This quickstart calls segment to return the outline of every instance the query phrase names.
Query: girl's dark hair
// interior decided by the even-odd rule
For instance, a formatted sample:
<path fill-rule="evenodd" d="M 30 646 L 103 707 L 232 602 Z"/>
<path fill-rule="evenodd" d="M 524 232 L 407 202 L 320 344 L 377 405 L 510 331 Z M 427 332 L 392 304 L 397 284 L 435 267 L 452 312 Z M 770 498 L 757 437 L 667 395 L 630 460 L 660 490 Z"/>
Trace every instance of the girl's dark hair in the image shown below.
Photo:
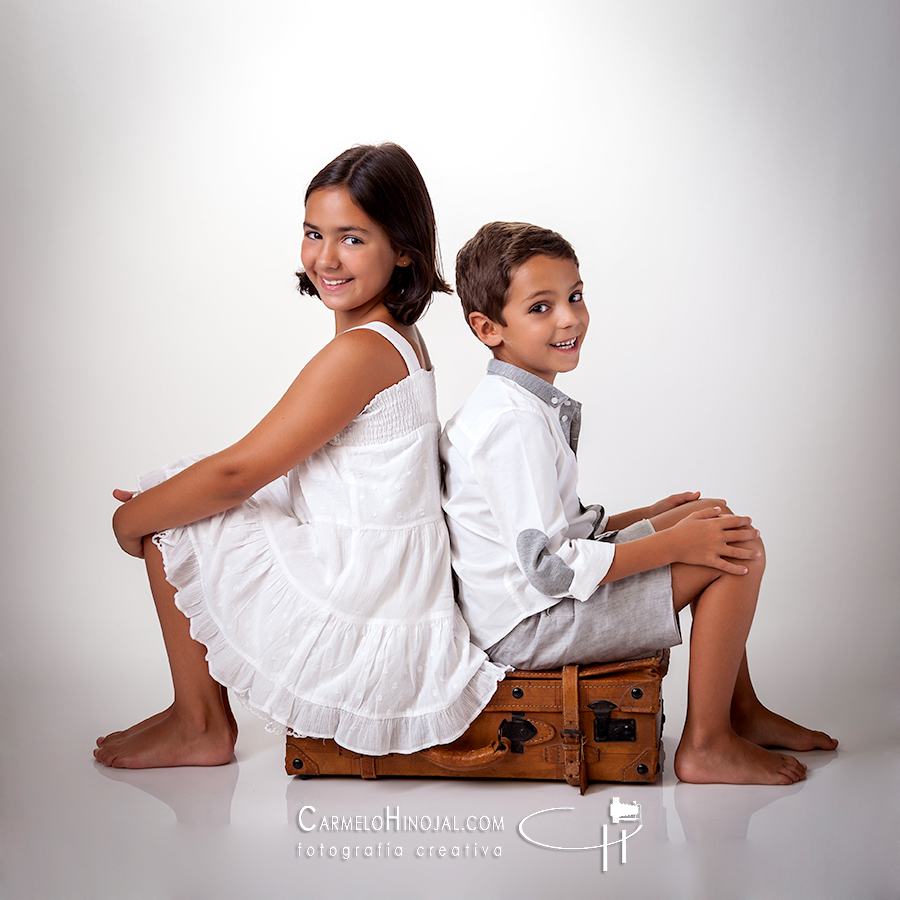
<path fill-rule="evenodd" d="M 395 266 L 384 302 L 391 315 L 401 324 L 411 325 L 421 317 L 430 303 L 434 292 L 450 293 L 451 289 L 441 275 L 434 212 L 424 179 L 409 154 L 396 143 L 384 143 L 377 145 L 359 145 L 346 150 L 321 170 L 311 181 L 304 197 L 304 204 L 315 190 L 331 187 L 346 187 L 355 204 L 383 228 L 393 247 L 410 257 L 411 264 L 405 267 Z M 296 273 L 299 280 L 298 291 L 318 297 L 318 292 L 305 272 L 301 270 Z"/>

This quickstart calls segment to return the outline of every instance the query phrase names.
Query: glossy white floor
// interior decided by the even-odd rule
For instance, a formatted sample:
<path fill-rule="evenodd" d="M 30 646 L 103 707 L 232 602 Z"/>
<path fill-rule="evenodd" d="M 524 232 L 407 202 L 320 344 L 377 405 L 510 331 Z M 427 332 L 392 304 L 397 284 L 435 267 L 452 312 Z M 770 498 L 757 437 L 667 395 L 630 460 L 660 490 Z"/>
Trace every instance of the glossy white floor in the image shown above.
<path fill-rule="evenodd" d="M 802 754 L 809 767 L 808 781 L 792 787 L 695 786 L 678 783 L 668 766 L 658 786 L 592 785 L 584 798 L 566 784 L 405 780 L 367 782 L 345 779 L 301 780 L 284 775 L 282 741 L 266 733 L 252 716 L 240 712 L 242 733 L 236 762 L 217 769 L 110 771 L 91 761 L 92 740 L 111 723 L 135 719 L 132 692 L 142 678 L 131 674 L 110 684 L 98 666 L 63 672 L 50 662 L 26 685 L 8 677 L 3 723 L 4 869 L 2 897 L 18 900 L 79 897 L 153 898 L 448 897 L 511 898 L 577 891 L 578 895 L 678 898 L 897 898 L 900 894 L 897 860 L 898 757 L 895 733 L 886 716 L 859 715 L 851 693 L 816 699 L 816 683 L 797 677 L 797 708 L 812 706 L 821 723 L 843 738 L 839 752 Z M 665 684 L 669 695 L 666 747 L 671 759 L 683 714 L 683 668 L 677 661 Z M 552 809 L 525 822 L 524 833 L 539 843 L 568 848 L 600 844 L 603 823 L 611 843 L 627 828 L 624 861 L 618 843 L 608 847 L 605 873 L 600 849 L 566 852 L 538 847 L 522 838 L 518 826 L 529 814 Z M 611 823 L 611 799 L 640 806 L 640 831 L 634 822 Z M 334 815 L 370 830 L 326 831 Z M 876 683 L 873 690 L 883 711 L 897 708 Z M 149 664 L 146 695 L 156 690 L 157 666 Z"/>

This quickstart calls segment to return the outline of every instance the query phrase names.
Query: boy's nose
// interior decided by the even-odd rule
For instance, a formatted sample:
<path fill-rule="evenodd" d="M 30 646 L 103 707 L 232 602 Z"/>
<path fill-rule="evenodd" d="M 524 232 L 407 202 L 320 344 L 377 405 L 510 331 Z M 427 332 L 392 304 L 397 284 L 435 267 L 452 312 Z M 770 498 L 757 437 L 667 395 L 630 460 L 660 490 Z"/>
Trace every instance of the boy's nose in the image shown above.
<path fill-rule="evenodd" d="M 576 311 L 571 304 L 566 304 L 559 307 L 559 314 L 557 318 L 557 327 L 570 327 L 578 324 L 579 319 Z"/>

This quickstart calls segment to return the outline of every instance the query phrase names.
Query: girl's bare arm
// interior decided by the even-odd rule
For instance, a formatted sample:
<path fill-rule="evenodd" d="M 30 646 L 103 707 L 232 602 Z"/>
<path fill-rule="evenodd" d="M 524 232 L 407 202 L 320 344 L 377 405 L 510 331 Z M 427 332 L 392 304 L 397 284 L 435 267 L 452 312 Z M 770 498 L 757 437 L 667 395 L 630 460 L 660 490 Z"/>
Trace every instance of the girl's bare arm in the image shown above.
<path fill-rule="evenodd" d="M 320 351 L 304 368 L 275 407 L 246 436 L 228 448 L 203 459 L 163 483 L 132 498 L 116 510 L 113 519 L 114 532 L 122 548 L 133 556 L 142 556 L 142 537 L 201 519 L 238 505 L 266 484 L 293 468 L 347 426 L 379 392 L 401 380 L 408 373 L 401 357 L 380 335 L 366 329 L 341 334 Z"/>

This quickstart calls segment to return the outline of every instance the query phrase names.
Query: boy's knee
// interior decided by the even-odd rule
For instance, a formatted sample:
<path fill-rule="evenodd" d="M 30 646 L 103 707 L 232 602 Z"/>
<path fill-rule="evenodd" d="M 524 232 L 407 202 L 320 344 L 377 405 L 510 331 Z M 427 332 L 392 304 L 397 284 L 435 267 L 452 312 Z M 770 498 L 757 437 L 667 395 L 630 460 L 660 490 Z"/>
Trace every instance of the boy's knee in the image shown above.
<path fill-rule="evenodd" d="M 745 547 L 756 550 L 759 554 L 757 558 L 748 560 L 739 561 L 748 568 L 748 575 L 756 574 L 760 578 L 765 570 L 766 562 L 765 546 L 760 536 L 744 543 Z M 719 508 L 723 515 L 734 515 L 733 511 L 723 499 L 701 498 L 697 503 L 700 508 Z"/>
<path fill-rule="evenodd" d="M 724 500 L 712 498 L 701 498 L 695 501 L 692 501 L 684 507 L 685 511 L 695 512 L 696 511 L 716 508 L 720 510 L 723 515 L 731 515 L 734 513 Z"/>
<path fill-rule="evenodd" d="M 748 568 L 747 577 L 756 577 L 757 580 L 761 579 L 766 567 L 766 556 L 764 544 L 760 536 L 742 545 L 759 553 L 759 556 L 754 559 L 743 560 L 740 562 Z"/>
<path fill-rule="evenodd" d="M 764 569 L 766 564 L 766 555 L 765 546 L 763 541 L 761 537 L 756 539 L 755 543 L 757 543 L 760 554 L 759 558 L 757 560 L 758 565 Z"/>

